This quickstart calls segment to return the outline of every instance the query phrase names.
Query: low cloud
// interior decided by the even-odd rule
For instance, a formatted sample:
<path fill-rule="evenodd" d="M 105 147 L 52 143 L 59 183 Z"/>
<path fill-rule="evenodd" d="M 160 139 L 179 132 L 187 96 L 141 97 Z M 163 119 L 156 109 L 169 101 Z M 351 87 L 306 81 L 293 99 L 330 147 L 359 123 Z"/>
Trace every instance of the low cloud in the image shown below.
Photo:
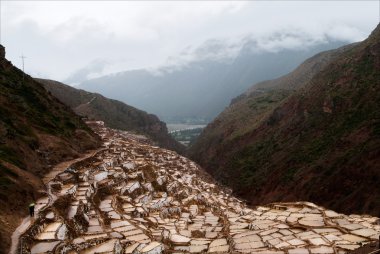
<path fill-rule="evenodd" d="M 150 68 L 149 71 L 154 75 L 159 76 L 165 73 L 170 73 L 181 69 L 195 62 L 204 61 L 208 61 L 231 62 L 240 54 L 249 52 L 249 54 L 259 54 L 265 52 L 279 52 L 285 50 L 306 50 L 313 46 L 325 44 L 336 41 L 344 43 L 350 43 L 356 41 L 352 38 L 359 35 L 348 28 L 342 28 L 336 31 L 329 31 L 318 35 L 309 33 L 306 31 L 294 29 L 275 31 L 273 33 L 263 36 L 258 36 L 251 34 L 236 38 L 211 39 L 206 41 L 197 47 L 191 46 L 185 47 L 178 55 L 169 57 L 164 64 L 155 68 Z"/>
<path fill-rule="evenodd" d="M 306 47 L 329 40 L 337 40 L 351 42 L 364 40 L 379 22 L 378 10 L 379 1 L 229 1 L 225 2 L 215 1 L 202 2 L 196 1 L 155 1 L 151 2 L 141 1 L 6 1 L 2 3 L 1 23 L 2 41 L 7 50 L 7 58 L 16 63 L 20 62 L 19 56 L 23 53 L 28 57 L 26 69 L 32 73 L 39 73 L 48 78 L 78 82 L 84 78 L 103 73 L 108 74 L 120 71 L 143 68 L 157 69 L 161 66 L 171 66 L 167 71 L 186 66 L 188 62 L 207 59 L 223 61 L 234 58 L 242 48 L 259 51 L 278 51 L 284 49 Z M 107 59 L 107 65 L 103 61 L 87 64 L 93 58 L 98 59 Z"/>
<path fill-rule="evenodd" d="M 98 59 L 93 61 L 83 68 L 76 71 L 69 76 L 64 82 L 68 84 L 75 85 L 80 83 L 88 79 L 93 78 L 102 74 L 103 71 L 108 64 L 108 62 L 104 60 L 100 59 Z"/>

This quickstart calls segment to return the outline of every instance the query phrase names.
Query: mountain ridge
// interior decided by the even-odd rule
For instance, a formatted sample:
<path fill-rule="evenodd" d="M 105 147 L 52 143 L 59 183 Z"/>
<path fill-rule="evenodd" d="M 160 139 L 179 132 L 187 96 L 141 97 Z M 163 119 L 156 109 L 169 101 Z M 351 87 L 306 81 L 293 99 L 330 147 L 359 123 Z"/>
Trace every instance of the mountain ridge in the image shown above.
<path fill-rule="evenodd" d="M 57 81 L 50 80 L 36 79 L 43 84 L 46 89 L 65 104 L 74 110 L 77 114 L 91 119 L 103 121 L 111 128 L 136 132 L 147 136 L 161 146 L 168 149 L 174 150 L 180 153 L 184 153 L 185 148 L 171 137 L 169 134 L 165 123 L 160 121 L 158 117 L 119 101 L 107 98 L 97 93 L 91 93 L 84 90 L 74 88 Z"/>
<path fill-rule="evenodd" d="M 315 45 L 305 49 L 284 49 L 277 52 L 258 52 L 254 50 L 255 45 L 247 45 L 240 50 L 235 58 L 224 60 L 203 59 L 190 62 L 179 68 L 160 69 L 154 73 L 144 69 L 121 72 L 114 75 L 105 76 L 82 82 L 78 87 L 93 92 L 98 92 L 110 98 L 116 99 L 155 114 L 166 122 L 176 123 L 180 122 L 207 123 L 223 110 L 229 103 L 231 99 L 246 90 L 251 84 L 283 75 L 290 71 L 305 59 L 318 52 L 340 46 L 343 42 L 333 41 L 322 44 Z"/>
<path fill-rule="evenodd" d="M 249 105 L 244 95 L 236 99 L 227 110 L 208 126 L 190 152 L 191 156 L 221 182 L 233 187 L 234 191 L 254 204 L 265 202 L 299 200 L 308 200 L 322 204 L 338 211 L 368 213 L 378 215 L 380 211 L 379 183 L 380 177 L 376 169 L 380 163 L 379 158 L 380 145 L 378 126 L 380 117 L 376 108 L 380 108 L 379 101 L 379 64 L 380 38 L 379 25 L 368 39 L 349 48 L 340 54 L 318 72 L 296 92 L 290 93 L 286 90 L 273 89 L 274 94 L 256 95 L 252 97 Z M 260 110 L 259 117 L 247 109 L 238 117 L 242 121 L 253 124 L 247 130 L 241 129 L 239 125 L 233 125 L 234 113 L 244 108 L 249 109 L 250 106 Z M 208 147 L 197 151 L 202 145 L 208 143 Z M 218 127 L 223 131 L 218 134 Z M 213 131 L 217 133 L 213 138 Z M 271 98 L 275 95 L 280 98 Z"/>
<path fill-rule="evenodd" d="M 306 60 L 302 63 L 290 73 L 276 79 L 264 81 L 253 85 L 244 93 L 231 100 L 230 106 L 225 109 L 209 126 L 207 126 L 195 144 L 190 149 L 190 154 L 194 156 L 197 153 L 201 154 L 210 143 L 219 142 L 214 139 L 220 140 L 220 141 L 242 135 L 255 127 L 266 114 L 294 92 L 301 88 L 319 71 L 326 66 L 331 60 L 336 58 L 341 53 L 357 44 L 354 43 L 340 48 L 319 53 L 312 57 Z M 210 129 L 217 132 L 208 134 Z M 225 132 L 226 128 L 230 131 Z"/>

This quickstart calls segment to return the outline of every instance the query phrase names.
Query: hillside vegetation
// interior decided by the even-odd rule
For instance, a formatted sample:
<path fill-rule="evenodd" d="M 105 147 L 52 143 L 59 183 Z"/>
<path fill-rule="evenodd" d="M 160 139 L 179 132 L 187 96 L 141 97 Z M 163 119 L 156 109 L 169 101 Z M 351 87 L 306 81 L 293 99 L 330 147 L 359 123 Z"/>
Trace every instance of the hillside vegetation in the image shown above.
<path fill-rule="evenodd" d="M 295 200 L 309 200 L 343 212 L 370 213 L 378 216 L 380 211 L 380 130 L 380 27 L 377 27 L 368 39 L 360 43 L 316 55 L 305 62 L 290 74 L 278 79 L 258 84 L 239 97 L 204 130 L 199 139 L 190 149 L 190 155 L 220 181 L 232 187 L 236 193 L 245 198 L 253 204 Z"/>
<path fill-rule="evenodd" d="M 148 136 L 160 146 L 166 148 L 182 153 L 184 152 L 184 147 L 168 134 L 168 131 L 165 123 L 159 120 L 157 116 L 150 114 L 121 102 L 116 100 L 109 99 L 97 93 L 92 93 L 79 89 L 74 88 L 59 82 L 50 80 L 37 79 L 37 81 L 44 85 L 44 87 L 65 104 L 74 110 L 79 115 L 87 117 L 91 119 L 100 120 L 105 122 L 107 126 L 117 129 L 130 131 Z"/>
<path fill-rule="evenodd" d="M 61 161 L 76 157 L 85 150 L 96 148 L 99 144 L 99 139 L 71 109 L 64 105 L 51 95 L 36 81 L 15 67 L 5 59 L 5 49 L 0 44 L 0 180 L 0 250 L 6 250 L 9 246 L 11 232 L 20 221 L 22 216 L 26 216 L 29 203 L 36 199 L 40 195 L 37 191 L 42 189 L 41 177 L 55 164 Z"/>

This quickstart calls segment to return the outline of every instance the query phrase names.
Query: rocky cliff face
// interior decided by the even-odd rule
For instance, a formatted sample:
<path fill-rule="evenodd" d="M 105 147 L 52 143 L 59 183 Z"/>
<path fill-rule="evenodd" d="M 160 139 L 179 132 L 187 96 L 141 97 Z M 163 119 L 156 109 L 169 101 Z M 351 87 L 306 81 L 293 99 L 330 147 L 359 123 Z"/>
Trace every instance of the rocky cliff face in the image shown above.
<path fill-rule="evenodd" d="M 380 32 L 379 26 L 366 41 L 336 51 L 319 54 L 307 61 L 292 73 L 279 79 L 259 84 L 237 99 L 207 127 L 197 142 L 190 150 L 190 155 L 215 176 L 218 180 L 231 186 L 236 193 L 253 203 L 287 200 L 308 200 L 317 202 L 338 210 L 348 212 L 365 212 L 379 215 L 380 209 L 380 178 L 378 168 L 380 164 L 379 110 L 380 106 L 379 76 Z"/>
<path fill-rule="evenodd" d="M 145 112 L 116 100 L 109 99 L 97 93 L 91 93 L 80 89 L 76 89 L 56 81 L 36 79 L 45 86 L 44 87 L 65 104 L 70 107 L 79 115 L 87 117 L 91 119 L 104 121 L 106 125 L 112 128 L 131 131 L 145 135 L 154 141 L 158 145 L 178 152 L 183 153 L 185 148 L 179 143 L 172 138 L 169 134 L 165 123 L 159 120 L 157 116 Z"/>
<path fill-rule="evenodd" d="M 99 139 L 71 109 L 64 105 L 51 95 L 38 83 L 18 69 L 5 59 L 5 49 L 1 45 L 0 50 L 0 207 L 0 250 L 5 251 L 8 247 L 11 233 L 21 217 L 27 214 L 28 204 L 40 195 L 37 191 L 42 189 L 42 183 L 40 177 L 44 174 L 55 164 L 63 160 L 76 157 L 83 152 L 99 145 Z"/>

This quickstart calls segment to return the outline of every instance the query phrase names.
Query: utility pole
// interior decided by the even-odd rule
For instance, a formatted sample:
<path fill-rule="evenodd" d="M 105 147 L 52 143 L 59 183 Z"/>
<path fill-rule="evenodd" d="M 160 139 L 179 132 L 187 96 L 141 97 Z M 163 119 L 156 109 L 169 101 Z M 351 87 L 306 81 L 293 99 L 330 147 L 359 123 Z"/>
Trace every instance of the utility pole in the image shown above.
<path fill-rule="evenodd" d="M 25 77 L 24 64 L 24 59 L 26 58 L 23 54 L 19 57 L 22 59 L 22 63 L 23 77 L 23 82 Z"/>

